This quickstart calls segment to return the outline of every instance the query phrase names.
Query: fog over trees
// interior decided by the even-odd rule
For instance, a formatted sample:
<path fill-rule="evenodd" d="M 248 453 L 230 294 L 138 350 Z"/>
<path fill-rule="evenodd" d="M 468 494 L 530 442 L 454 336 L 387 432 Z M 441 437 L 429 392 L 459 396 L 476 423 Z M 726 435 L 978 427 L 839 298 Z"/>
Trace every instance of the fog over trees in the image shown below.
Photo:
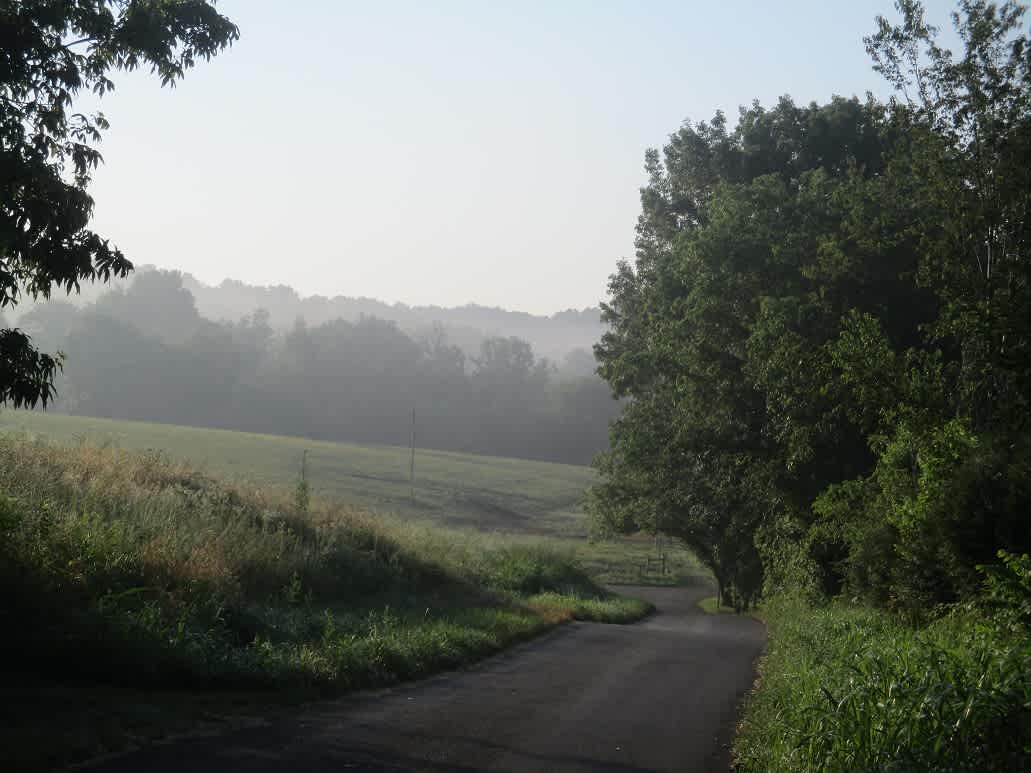
<path fill-rule="evenodd" d="M 586 464 L 605 447 L 608 422 L 620 410 L 607 385 L 593 374 L 593 357 L 587 349 L 600 323 L 595 309 L 543 317 L 472 306 L 456 309 L 413 308 L 360 299 L 302 299 L 290 288 L 257 288 L 231 281 L 211 289 L 180 273 L 151 269 L 79 306 L 60 299 L 30 308 L 16 322 L 42 350 L 67 352 L 52 410 L 72 413 L 372 443 L 407 444 L 414 408 L 418 446 Z M 558 361 L 537 355 L 536 346 L 513 332 L 533 334 Z M 269 304 L 232 317 L 250 301 Z"/>
<path fill-rule="evenodd" d="M 590 349 L 604 331 L 599 307 L 566 310 L 547 316 L 472 304 L 451 308 L 436 306 L 411 306 L 401 303 L 390 304 L 373 298 L 338 296 L 302 296 L 290 285 L 258 286 L 231 279 L 212 286 L 187 273 L 182 273 L 182 286 L 192 294 L 199 315 L 217 321 L 235 321 L 259 308 L 267 312 L 269 325 L 280 331 L 289 330 L 299 317 L 312 326 L 339 319 L 356 321 L 363 315 L 396 322 L 401 329 L 417 338 L 431 336 L 435 327 L 443 327 L 450 342 L 461 347 L 469 356 L 477 356 L 482 339 L 492 336 L 514 336 L 528 341 L 538 356 L 551 359 L 563 374 L 567 371 L 580 376 L 592 374 L 596 365 Z M 68 296 L 67 301 L 81 307 L 91 304 L 113 289 L 124 290 L 141 275 L 158 269 L 151 265 L 141 265 L 126 279 L 112 278 L 110 283 L 84 284 L 79 293 Z M 19 305 L 10 309 L 11 318 L 16 321 L 36 307 L 31 298 L 25 298 Z"/>

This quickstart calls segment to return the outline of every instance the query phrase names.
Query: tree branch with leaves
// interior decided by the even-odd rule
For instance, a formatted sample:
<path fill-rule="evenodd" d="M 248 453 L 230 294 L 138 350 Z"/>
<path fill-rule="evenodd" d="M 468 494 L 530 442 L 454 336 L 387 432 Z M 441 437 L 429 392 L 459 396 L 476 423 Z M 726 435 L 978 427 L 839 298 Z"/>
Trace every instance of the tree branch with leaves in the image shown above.
<path fill-rule="evenodd" d="M 199 60 L 208 60 L 238 39 L 239 29 L 210 2 L 187 0 L 0 0 L 0 308 L 15 305 L 24 296 L 48 299 L 54 289 L 77 293 L 82 282 L 107 281 L 113 276 L 125 277 L 133 265 L 110 241 L 89 228 L 95 203 L 87 190 L 93 173 L 103 159 L 96 146 L 109 125 L 101 112 L 88 115 L 74 110 L 75 99 L 84 91 L 101 96 L 115 88 L 109 73 L 148 67 L 164 86 L 173 86 Z M 53 380 L 62 358 L 38 352 L 24 333 L 16 330 L 0 330 L 0 404 L 23 406 L 47 405 L 54 396 Z"/>

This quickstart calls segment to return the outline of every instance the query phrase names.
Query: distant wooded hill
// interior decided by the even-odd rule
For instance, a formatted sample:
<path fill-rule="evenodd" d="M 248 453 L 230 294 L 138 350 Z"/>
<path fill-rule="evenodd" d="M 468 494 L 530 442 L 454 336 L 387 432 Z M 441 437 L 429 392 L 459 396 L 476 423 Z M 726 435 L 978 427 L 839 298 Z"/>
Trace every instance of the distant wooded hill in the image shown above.
<path fill-rule="evenodd" d="M 150 269 L 137 272 L 130 282 L 77 297 L 77 305 L 58 298 L 25 311 L 16 323 L 42 351 L 67 353 L 51 407 L 59 412 L 369 443 L 405 444 L 410 436 L 412 410 L 417 413 L 421 447 L 584 464 L 605 447 L 609 422 L 621 410 L 607 385 L 593 373 L 594 358 L 585 347 L 568 351 L 558 362 L 539 356 L 533 343 L 514 333 L 530 333 L 552 353 L 573 340 L 575 326 L 562 323 L 592 316 L 584 312 L 544 317 L 473 307 L 458 309 L 419 309 L 351 299 L 302 299 L 290 288 L 254 288 L 231 281 L 213 289 L 175 272 Z"/>
<path fill-rule="evenodd" d="M 548 316 L 471 304 L 459 307 L 413 306 L 399 303 L 391 304 L 372 298 L 316 295 L 303 297 L 293 288 L 285 285 L 258 286 L 227 278 L 217 286 L 207 285 L 187 273 L 182 273 L 182 286 L 192 294 L 199 314 L 209 320 L 235 322 L 259 309 L 267 311 L 269 324 L 275 329 L 288 330 L 301 317 L 312 327 L 337 319 L 356 321 L 364 315 L 396 322 L 401 329 L 419 340 L 433 336 L 435 326 L 439 326 L 450 343 L 460 347 L 468 356 L 476 356 L 485 337 L 517 337 L 531 344 L 536 355 L 553 361 L 561 377 L 579 377 L 589 375 L 595 366 L 591 352 L 593 344 L 599 340 L 603 330 L 598 307 L 565 310 Z M 130 286 L 137 276 L 156 270 L 153 265 L 139 266 L 128 280 L 107 285 L 84 285 L 81 295 L 65 299 L 79 306 L 94 302 L 105 293 Z M 25 303 L 11 310 L 19 318 L 32 309 L 35 304 Z"/>
<path fill-rule="evenodd" d="M 396 322 L 402 330 L 420 336 L 438 323 L 444 327 L 451 342 L 470 352 L 478 351 L 481 339 L 494 336 L 518 337 L 530 343 L 537 354 L 561 364 L 567 354 L 577 349 L 589 350 L 602 334 L 600 308 L 572 309 L 547 316 L 470 304 L 461 307 L 419 306 L 386 303 L 372 298 L 318 295 L 302 297 L 291 287 L 283 285 L 268 287 L 250 285 L 236 280 L 226 280 L 216 286 L 206 285 L 184 273 L 184 285 L 194 296 L 200 313 L 207 318 L 235 320 L 259 308 L 268 310 L 272 327 L 287 328 L 300 316 L 310 325 L 317 325 L 334 319 L 357 320 L 363 315 Z"/>

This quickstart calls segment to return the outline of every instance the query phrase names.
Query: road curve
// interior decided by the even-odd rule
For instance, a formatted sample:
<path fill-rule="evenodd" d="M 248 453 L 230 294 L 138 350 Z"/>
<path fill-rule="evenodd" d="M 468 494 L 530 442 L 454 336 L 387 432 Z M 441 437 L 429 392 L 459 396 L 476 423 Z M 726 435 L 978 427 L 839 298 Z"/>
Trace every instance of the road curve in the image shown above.
<path fill-rule="evenodd" d="M 625 626 L 575 623 L 467 669 L 404 686 L 308 706 L 296 716 L 212 737 L 182 740 L 152 747 L 88 768 L 105 773 L 195 771 L 202 773 L 241 771 L 247 773 L 349 771 L 426 771 L 456 773 L 479 771 L 602 771 L 608 773 L 729 770 L 728 745 L 741 699 L 753 683 L 754 662 L 764 646 L 765 628 L 752 618 L 702 614 L 695 604 L 711 592 L 708 588 L 632 588 L 621 592 L 653 601 L 659 611 L 640 624 Z"/>

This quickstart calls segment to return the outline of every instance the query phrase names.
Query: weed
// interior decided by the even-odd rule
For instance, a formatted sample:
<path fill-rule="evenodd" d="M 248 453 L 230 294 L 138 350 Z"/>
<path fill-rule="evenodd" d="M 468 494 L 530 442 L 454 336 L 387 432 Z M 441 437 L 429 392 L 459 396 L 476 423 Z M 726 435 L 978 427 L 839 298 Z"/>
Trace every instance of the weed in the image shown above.
<path fill-rule="evenodd" d="M 961 771 L 1028 770 L 1031 757 L 1031 645 L 1026 634 L 1001 627 L 970 609 L 953 609 L 925 628 L 915 629 L 879 611 L 837 603 L 819 608 L 789 597 L 778 597 L 764 605 L 770 629 L 770 650 L 761 667 L 760 689 L 750 702 L 735 746 L 740 770 L 842 771 L 917 770 Z"/>

